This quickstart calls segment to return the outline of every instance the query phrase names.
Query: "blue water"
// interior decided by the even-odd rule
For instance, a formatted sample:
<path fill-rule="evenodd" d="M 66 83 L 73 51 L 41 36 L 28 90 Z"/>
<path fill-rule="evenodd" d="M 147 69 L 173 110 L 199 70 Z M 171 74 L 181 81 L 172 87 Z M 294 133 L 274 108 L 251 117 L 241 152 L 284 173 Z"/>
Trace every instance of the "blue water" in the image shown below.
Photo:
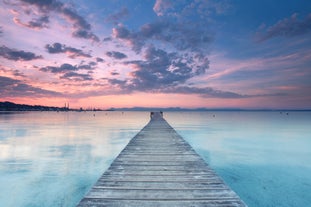
<path fill-rule="evenodd" d="M 198 112 L 194 113 L 171 113 L 167 114 L 166 119 L 196 150 L 240 197 L 251 207 L 293 207 L 310 206 L 311 200 L 311 112 L 266 112 L 217 112 L 201 113 Z"/>
<path fill-rule="evenodd" d="M 31 112 L 23 113 L 0 113 L 0 206 L 29 207 L 75 206 L 99 177 L 109 166 L 112 161 L 128 142 L 149 120 L 149 112 Z M 277 112 L 168 112 L 163 114 L 167 121 L 180 133 L 242 199 L 251 207 L 278 207 L 309 206 L 311 201 L 311 112 L 289 112 L 289 114 Z"/>
<path fill-rule="evenodd" d="M 0 206 L 7 207 L 52 207 L 59 206 L 68 207 L 75 206 L 100 176 L 109 166 L 112 161 L 126 145 L 131 138 L 148 122 L 149 117 L 149 113 L 142 112 L 134 113 L 128 112 L 124 113 L 118 112 L 98 112 L 94 113 L 88 112 L 30 112 L 26 113 L 0 113 Z"/>

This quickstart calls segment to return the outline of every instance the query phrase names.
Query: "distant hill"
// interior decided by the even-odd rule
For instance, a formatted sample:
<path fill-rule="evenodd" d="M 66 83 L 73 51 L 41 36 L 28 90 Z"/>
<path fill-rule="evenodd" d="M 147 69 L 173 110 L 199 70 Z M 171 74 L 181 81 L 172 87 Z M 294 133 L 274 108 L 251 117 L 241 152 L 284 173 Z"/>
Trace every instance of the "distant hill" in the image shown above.
<path fill-rule="evenodd" d="M 67 111 L 70 109 L 66 107 L 53 107 L 49 106 L 33 105 L 20 104 L 16 104 L 12 102 L 0 102 L 0 111 Z"/>

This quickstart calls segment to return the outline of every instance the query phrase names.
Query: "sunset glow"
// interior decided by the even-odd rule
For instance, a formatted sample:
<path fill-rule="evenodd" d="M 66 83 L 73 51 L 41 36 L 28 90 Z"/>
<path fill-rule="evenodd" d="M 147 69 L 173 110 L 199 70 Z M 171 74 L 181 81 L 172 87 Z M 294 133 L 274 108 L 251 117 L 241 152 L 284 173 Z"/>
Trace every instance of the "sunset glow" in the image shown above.
<path fill-rule="evenodd" d="M 0 1 L 0 101 L 11 101 L 16 103 L 61 106 L 68 102 L 72 108 L 82 108 L 141 107 L 230 108 L 244 108 L 251 109 L 264 108 L 311 109 L 311 1 L 300 0 L 288 2 L 262 1 L 218 1 L 214 0 L 182 1 L 162 0 L 146 1 L 94 0 L 90 1 L 80 0 L 75 1 L 59 0 L 12 0 L 14 1 Z"/>

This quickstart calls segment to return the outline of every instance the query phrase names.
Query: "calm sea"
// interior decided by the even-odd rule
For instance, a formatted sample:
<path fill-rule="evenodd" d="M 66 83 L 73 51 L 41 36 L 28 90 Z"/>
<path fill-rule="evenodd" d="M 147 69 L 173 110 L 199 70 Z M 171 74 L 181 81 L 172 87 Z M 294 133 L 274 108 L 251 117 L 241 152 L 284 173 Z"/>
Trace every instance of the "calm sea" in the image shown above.
<path fill-rule="evenodd" d="M 8 113 L 0 112 L 0 205 L 8 207 L 36 207 L 75 206 L 83 196 L 91 187 L 133 136 L 149 121 L 149 112 L 38 112 Z M 309 206 L 311 199 L 311 112 L 168 112 L 163 114 L 166 119 L 194 148 L 240 197 L 251 207 L 292 207 Z"/>

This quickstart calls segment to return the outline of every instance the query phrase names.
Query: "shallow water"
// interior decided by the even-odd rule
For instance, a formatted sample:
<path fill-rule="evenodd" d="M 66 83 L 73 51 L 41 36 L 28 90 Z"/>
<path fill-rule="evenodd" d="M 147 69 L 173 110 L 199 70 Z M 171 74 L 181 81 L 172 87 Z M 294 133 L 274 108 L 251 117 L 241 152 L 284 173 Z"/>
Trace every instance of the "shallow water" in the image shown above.
<path fill-rule="evenodd" d="M 79 112 L 29 112 L 25 113 L 0 113 L 0 206 L 13 207 L 36 207 L 75 206 L 99 177 L 109 166 L 112 161 L 125 146 L 128 142 L 148 121 L 149 117 L 149 113 L 141 112 L 95 112 Z"/>
<path fill-rule="evenodd" d="M 75 206 L 83 196 L 91 187 L 133 136 L 149 121 L 149 112 L 29 112 L 25 113 L 0 113 L 0 206 L 29 207 Z M 251 207 L 271 206 L 276 207 L 308 206 L 311 202 L 310 194 L 311 190 L 311 112 L 289 112 L 289 114 L 277 112 L 167 112 L 163 114 L 167 121 L 180 133 L 242 199 Z"/>
<path fill-rule="evenodd" d="M 251 207 L 292 207 L 309 206 L 311 202 L 311 120 L 311 112 L 288 112 L 265 112 L 200 112 L 190 113 L 166 113 L 166 119 L 196 150 L 241 198 Z"/>

